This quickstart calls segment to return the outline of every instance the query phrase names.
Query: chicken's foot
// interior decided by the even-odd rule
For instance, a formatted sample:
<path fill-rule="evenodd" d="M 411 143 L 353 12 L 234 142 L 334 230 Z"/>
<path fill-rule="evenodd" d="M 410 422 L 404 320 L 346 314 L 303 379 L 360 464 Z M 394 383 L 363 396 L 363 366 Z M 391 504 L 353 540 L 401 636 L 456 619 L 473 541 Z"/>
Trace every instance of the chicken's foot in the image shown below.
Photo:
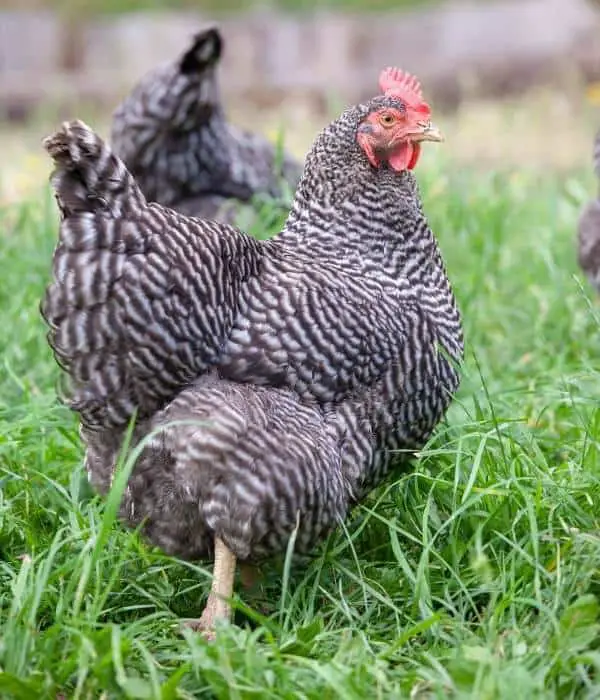
<path fill-rule="evenodd" d="M 215 537 L 214 550 L 214 556 L 213 579 L 208 599 L 201 616 L 198 620 L 192 620 L 186 623 L 192 629 L 202 632 L 207 639 L 211 641 L 215 639 L 215 623 L 219 620 L 231 620 L 231 608 L 228 601 L 232 597 L 235 572 L 236 568 L 236 558 L 221 539 Z"/>

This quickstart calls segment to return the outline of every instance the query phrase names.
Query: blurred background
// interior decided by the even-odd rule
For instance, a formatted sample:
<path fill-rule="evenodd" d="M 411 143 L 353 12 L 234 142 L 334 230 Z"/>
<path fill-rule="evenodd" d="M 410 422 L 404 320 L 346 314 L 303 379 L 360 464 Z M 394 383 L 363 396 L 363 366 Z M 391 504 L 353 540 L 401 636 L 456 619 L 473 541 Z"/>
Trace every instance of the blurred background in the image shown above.
<path fill-rule="evenodd" d="M 64 118 L 81 117 L 107 136 L 111 110 L 147 70 L 178 56 L 198 29 L 217 22 L 226 40 L 221 70 L 222 93 L 232 121 L 274 137 L 282 128 L 288 148 L 303 157 L 317 130 L 345 105 L 376 93 L 379 69 L 393 63 L 418 75 L 436 120 L 447 137 L 442 150 L 452 165 L 466 163 L 485 168 L 541 167 L 568 168 L 591 164 L 591 142 L 600 118 L 596 113 L 600 102 L 600 6 L 590 0 L 315 0 L 0 0 L 0 201 L 9 201 L 45 184 L 49 168 L 39 142 Z"/>

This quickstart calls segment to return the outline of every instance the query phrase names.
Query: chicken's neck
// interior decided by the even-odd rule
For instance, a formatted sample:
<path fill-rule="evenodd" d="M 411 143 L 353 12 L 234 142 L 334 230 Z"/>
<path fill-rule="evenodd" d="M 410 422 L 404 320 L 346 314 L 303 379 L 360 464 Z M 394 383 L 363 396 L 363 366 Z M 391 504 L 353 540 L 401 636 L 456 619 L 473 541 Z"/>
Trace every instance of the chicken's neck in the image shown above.
<path fill-rule="evenodd" d="M 459 360 L 463 353 L 459 313 L 438 245 L 422 210 L 417 186 L 413 176 L 407 172 L 399 175 L 390 171 L 364 171 L 362 177 L 344 180 L 333 172 L 329 178 L 310 183 L 305 173 L 283 231 L 274 242 L 284 248 L 308 256 L 309 261 L 323 261 L 349 269 L 351 273 L 394 282 L 404 278 L 439 328 L 439 338 L 449 355 Z"/>
<path fill-rule="evenodd" d="M 345 181 L 333 174 L 331 180 L 323 180 L 317 185 L 307 183 L 305 179 L 301 182 L 283 231 L 278 237 L 279 243 L 287 248 L 302 251 L 316 258 L 332 258 L 337 261 L 355 264 L 376 276 L 387 273 L 393 276 L 406 275 L 416 283 L 431 266 L 443 267 L 437 244 L 422 211 L 417 188 L 412 174 L 380 173 Z"/>

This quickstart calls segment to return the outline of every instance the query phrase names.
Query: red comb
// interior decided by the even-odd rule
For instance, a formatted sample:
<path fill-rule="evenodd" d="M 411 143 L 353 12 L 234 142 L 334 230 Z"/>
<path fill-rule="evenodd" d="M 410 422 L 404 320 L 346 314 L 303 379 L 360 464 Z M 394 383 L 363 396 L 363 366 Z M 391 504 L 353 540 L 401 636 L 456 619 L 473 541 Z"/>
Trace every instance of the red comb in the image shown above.
<path fill-rule="evenodd" d="M 421 111 L 429 111 L 429 106 L 424 102 L 421 85 L 419 81 L 416 77 L 397 68 L 393 67 L 389 67 L 380 72 L 379 81 L 380 88 L 385 95 L 398 97 L 412 107 Z"/>

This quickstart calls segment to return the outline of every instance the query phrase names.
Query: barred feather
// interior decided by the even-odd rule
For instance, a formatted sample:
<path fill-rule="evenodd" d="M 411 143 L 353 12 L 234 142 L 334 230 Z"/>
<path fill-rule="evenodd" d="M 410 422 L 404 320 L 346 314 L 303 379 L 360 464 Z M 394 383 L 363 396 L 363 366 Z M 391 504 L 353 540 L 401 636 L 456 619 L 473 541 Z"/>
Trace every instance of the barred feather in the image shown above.
<path fill-rule="evenodd" d="M 49 341 L 61 366 L 70 374 L 73 384 L 71 405 L 87 426 L 123 426 L 137 408 L 142 418 L 150 415 L 215 362 L 232 328 L 242 287 L 257 273 L 261 258 L 260 243 L 233 228 L 183 217 L 158 205 L 147 205 L 130 174 L 100 138 L 79 121 L 67 124 L 44 144 L 58 167 L 51 179 L 64 217 L 53 261 L 53 282 L 47 290 L 41 311 L 50 328 Z"/>
<path fill-rule="evenodd" d="M 81 414 L 91 480 L 103 491 L 109 485 L 125 421 L 138 409 L 137 440 L 159 425 L 162 436 L 152 440 L 131 477 L 123 514 L 134 525 L 148 517 L 148 538 L 171 552 L 190 557 L 204 555 L 216 533 L 241 558 L 251 560 L 281 551 L 298 521 L 300 546 L 308 549 L 390 471 L 396 451 L 419 449 L 442 418 L 458 385 L 463 348 L 461 320 L 436 242 L 426 222 L 413 174 L 372 168 L 355 139 L 358 126 L 371 111 L 398 104 L 389 95 L 349 109 L 319 135 L 311 151 L 284 230 L 273 239 L 260 243 L 231 227 L 187 218 L 155 204 L 146 204 L 120 160 L 83 123 L 70 123 L 46 143 L 58 169 L 53 180 L 64 218 L 43 311 L 50 326 L 49 342 L 74 383 L 73 408 Z M 167 427 L 169 419 L 202 417 L 204 427 Z M 94 197 L 85 197 L 86 183 L 93 183 Z"/>
<path fill-rule="evenodd" d="M 306 552 L 346 516 L 348 500 L 335 437 L 327 432 L 326 418 L 316 405 L 302 405 L 292 392 L 261 388 L 224 381 L 209 373 L 183 392 L 137 434 L 156 430 L 138 461 L 122 502 L 122 516 L 135 526 L 144 522 L 146 536 L 168 553 L 190 558 L 204 557 L 210 553 L 213 535 L 222 538 L 240 560 L 256 560 L 285 549 L 289 537 L 298 525 L 296 541 L 298 550 Z M 88 443 L 87 464 L 95 486 L 105 493 L 111 484 L 111 470 L 107 468 L 114 460 L 119 444 L 107 434 L 84 433 Z"/>

